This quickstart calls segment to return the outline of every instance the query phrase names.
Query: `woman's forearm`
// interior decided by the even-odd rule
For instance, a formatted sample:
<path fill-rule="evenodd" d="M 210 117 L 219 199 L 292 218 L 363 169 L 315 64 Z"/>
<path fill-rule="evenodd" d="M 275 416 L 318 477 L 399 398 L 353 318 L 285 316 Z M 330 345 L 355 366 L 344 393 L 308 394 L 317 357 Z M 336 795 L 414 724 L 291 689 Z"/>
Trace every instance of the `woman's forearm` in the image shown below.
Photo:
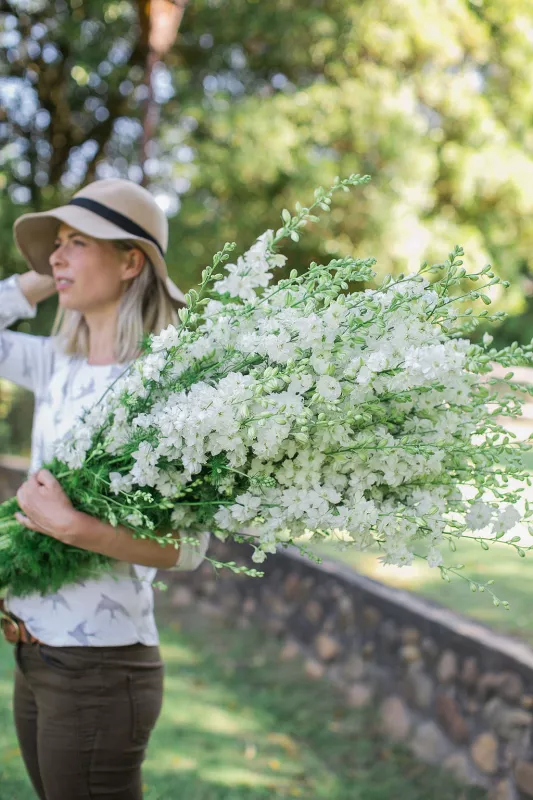
<path fill-rule="evenodd" d="M 68 539 L 64 540 L 74 546 L 104 555 L 117 560 L 140 565 L 162 569 L 168 569 L 176 565 L 179 554 L 179 545 L 176 540 L 167 546 L 160 544 L 154 540 L 134 538 L 131 530 L 121 525 L 114 527 L 109 524 L 82 512 L 74 511 L 71 525 L 69 526 Z M 180 534 L 174 534 L 178 539 Z"/>

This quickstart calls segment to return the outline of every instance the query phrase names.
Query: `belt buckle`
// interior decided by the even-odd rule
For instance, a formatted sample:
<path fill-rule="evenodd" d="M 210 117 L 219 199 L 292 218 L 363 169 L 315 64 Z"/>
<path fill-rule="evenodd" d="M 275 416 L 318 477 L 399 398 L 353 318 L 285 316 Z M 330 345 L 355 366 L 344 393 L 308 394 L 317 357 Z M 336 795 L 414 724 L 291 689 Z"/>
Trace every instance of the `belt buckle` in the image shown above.
<path fill-rule="evenodd" d="M 9 613 L 2 609 L 0 611 L 1 617 L 0 622 L 0 626 L 2 630 L 7 641 L 9 641 L 14 644 L 20 643 L 21 639 L 21 631 L 19 623 Z M 14 641 L 9 638 L 9 634 L 6 630 L 6 626 L 11 626 L 15 633 L 16 637 Z"/>

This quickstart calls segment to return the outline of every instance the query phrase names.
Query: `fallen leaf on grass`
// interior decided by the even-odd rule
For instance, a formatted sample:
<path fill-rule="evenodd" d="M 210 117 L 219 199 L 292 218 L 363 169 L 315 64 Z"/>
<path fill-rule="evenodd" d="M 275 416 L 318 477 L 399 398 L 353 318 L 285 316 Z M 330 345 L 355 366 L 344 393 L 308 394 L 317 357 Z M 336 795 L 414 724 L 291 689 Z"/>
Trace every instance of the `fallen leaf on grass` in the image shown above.
<path fill-rule="evenodd" d="M 5 763 L 21 756 L 21 752 L 18 746 L 10 749 L 3 752 L 0 756 L 0 762 Z"/>
<path fill-rule="evenodd" d="M 172 757 L 171 764 L 172 766 L 183 770 L 189 769 L 193 769 L 198 765 L 196 760 L 186 756 L 176 755 Z"/>
<path fill-rule="evenodd" d="M 285 751 L 287 753 L 292 756 L 296 755 L 298 751 L 298 744 L 289 736 L 285 734 L 281 733 L 272 732 L 267 735 L 267 740 L 271 743 L 280 745 Z"/>

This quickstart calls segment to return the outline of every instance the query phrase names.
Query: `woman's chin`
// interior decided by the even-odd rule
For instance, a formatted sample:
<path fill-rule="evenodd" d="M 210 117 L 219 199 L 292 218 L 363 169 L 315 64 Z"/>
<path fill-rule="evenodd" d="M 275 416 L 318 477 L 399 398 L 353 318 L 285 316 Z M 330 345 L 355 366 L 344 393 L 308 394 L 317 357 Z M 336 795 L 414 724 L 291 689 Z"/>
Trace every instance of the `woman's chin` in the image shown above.
<path fill-rule="evenodd" d="M 70 296 L 70 291 L 64 291 L 58 294 L 58 304 L 62 309 L 67 310 L 80 311 L 84 310 L 79 306 L 83 304 L 81 304 L 77 301 L 75 296 Z"/>

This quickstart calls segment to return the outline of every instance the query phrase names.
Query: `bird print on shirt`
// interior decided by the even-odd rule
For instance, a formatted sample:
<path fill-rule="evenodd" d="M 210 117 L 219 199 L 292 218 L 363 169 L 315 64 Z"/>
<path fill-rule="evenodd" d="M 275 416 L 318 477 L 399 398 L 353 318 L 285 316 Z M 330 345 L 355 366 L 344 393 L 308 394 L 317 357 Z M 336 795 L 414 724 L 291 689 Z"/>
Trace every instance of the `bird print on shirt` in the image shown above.
<path fill-rule="evenodd" d="M 43 405 L 47 405 L 51 406 L 53 402 L 53 398 L 51 392 L 48 390 L 44 392 L 37 397 L 36 398 L 36 402 L 39 406 Z"/>
<path fill-rule="evenodd" d="M 2 363 L 8 359 L 13 346 L 11 342 L 1 339 L 0 342 L 0 363 Z"/>
<path fill-rule="evenodd" d="M 122 365 L 112 365 L 108 374 L 107 375 L 107 380 L 112 381 L 116 379 L 126 368 Z"/>
<path fill-rule="evenodd" d="M 56 611 L 58 605 L 63 607 L 67 609 L 67 610 L 71 610 L 69 604 L 63 596 L 59 593 L 55 593 L 47 596 L 43 598 L 43 602 L 52 602 L 53 611 Z"/>
<path fill-rule="evenodd" d="M 91 642 L 89 637 L 95 637 L 98 635 L 95 633 L 89 633 L 85 631 L 85 627 L 87 624 L 87 620 L 84 620 L 76 626 L 72 631 L 68 631 L 68 635 L 73 638 L 77 641 L 83 646 L 90 646 Z"/>
<path fill-rule="evenodd" d="M 76 371 L 70 368 L 71 359 L 69 362 L 69 366 L 66 377 L 61 387 L 61 394 L 62 400 L 65 404 L 67 402 L 70 385 L 73 380 Z"/>
<path fill-rule="evenodd" d="M 37 636 L 45 629 L 43 626 L 36 624 L 36 619 L 33 616 L 26 618 L 25 623 L 29 626 L 30 632 Z"/>
<path fill-rule="evenodd" d="M 153 612 L 153 606 L 154 605 L 150 604 L 145 607 L 146 608 L 141 609 L 141 615 L 142 617 L 146 617 L 150 616 Z"/>
<path fill-rule="evenodd" d="M 94 394 L 95 390 L 95 383 L 94 378 L 91 378 L 88 384 L 81 387 L 77 395 L 73 395 L 71 399 L 77 401 Z"/>
<path fill-rule="evenodd" d="M 143 590 L 143 586 L 136 573 L 133 565 L 130 565 L 129 572 L 134 588 L 136 594 L 140 594 Z"/>
<path fill-rule="evenodd" d="M 110 614 L 110 619 L 115 621 L 117 613 L 123 614 L 125 617 L 130 618 L 130 614 L 123 604 L 122 604 L 102 592 L 100 597 L 102 598 L 97 607 L 95 613 L 96 615 L 107 610 Z"/>
<path fill-rule="evenodd" d="M 32 371 L 30 362 L 28 358 L 28 353 L 24 349 L 23 358 L 23 371 L 22 373 L 23 377 L 27 378 L 31 377 Z"/>

